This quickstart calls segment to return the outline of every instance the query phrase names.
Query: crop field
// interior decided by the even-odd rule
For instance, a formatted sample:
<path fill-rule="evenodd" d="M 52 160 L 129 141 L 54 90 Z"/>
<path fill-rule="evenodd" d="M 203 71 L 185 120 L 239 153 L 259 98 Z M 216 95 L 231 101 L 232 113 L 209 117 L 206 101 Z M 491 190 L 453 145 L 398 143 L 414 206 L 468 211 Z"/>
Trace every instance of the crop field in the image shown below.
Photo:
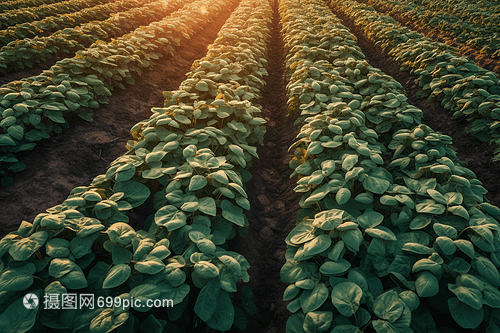
<path fill-rule="evenodd" d="M 500 3 L 491 0 L 11 0 L 0 2 L 0 332 L 120 332 L 405 333 L 500 332 Z"/>

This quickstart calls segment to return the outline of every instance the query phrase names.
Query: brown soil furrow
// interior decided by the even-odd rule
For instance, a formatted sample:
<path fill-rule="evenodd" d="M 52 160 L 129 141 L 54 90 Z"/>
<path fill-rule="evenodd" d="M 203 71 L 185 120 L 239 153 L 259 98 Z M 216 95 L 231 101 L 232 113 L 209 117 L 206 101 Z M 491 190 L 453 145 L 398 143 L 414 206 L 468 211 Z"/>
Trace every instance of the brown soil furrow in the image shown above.
<path fill-rule="evenodd" d="M 249 271 L 250 277 L 249 287 L 253 290 L 257 313 L 249 317 L 247 332 L 269 333 L 284 332 L 289 313 L 282 298 L 286 285 L 280 281 L 280 270 L 284 263 L 286 246 L 284 240 L 286 236 L 295 225 L 300 195 L 294 192 L 295 182 L 290 177 L 292 170 L 287 165 L 292 157 L 287 148 L 292 144 L 297 132 L 291 117 L 287 117 L 287 107 L 286 84 L 284 80 L 284 50 L 280 32 L 279 15 L 275 1 L 272 31 L 272 37 L 268 45 L 268 68 L 269 76 L 265 78 L 266 84 L 262 91 L 263 96 L 260 102 L 263 107 L 263 117 L 268 117 L 267 130 L 264 147 L 258 147 L 259 159 L 254 159 L 250 172 L 253 177 L 246 185 L 251 208 L 247 215 L 250 224 L 248 236 L 231 244 L 230 248 L 244 255 L 252 266 Z"/>
<path fill-rule="evenodd" d="M 374 67 L 379 68 L 402 84 L 407 94 L 409 103 L 421 109 L 424 115 L 422 122 L 430 127 L 434 130 L 453 137 L 453 144 L 457 149 L 457 154 L 459 159 L 465 162 L 465 166 L 472 170 L 477 176 L 479 180 L 483 182 L 484 186 L 489 192 L 486 196 L 490 200 L 492 204 L 500 205 L 500 184 L 498 176 L 500 172 L 500 162 L 491 162 L 493 155 L 493 147 L 480 141 L 474 137 L 466 133 L 465 129 L 468 124 L 466 120 L 460 120 L 452 119 L 450 113 L 443 108 L 439 102 L 428 102 L 426 98 L 418 97 L 417 93 L 421 89 L 414 83 L 415 77 L 407 72 L 400 71 L 400 66 L 386 53 L 382 49 L 367 38 L 362 30 L 355 25 L 353 21 L 337 8 L 332 8 L 333 11 L 343 22 L 358 39 L 357 45 L 361 48 L 366 57 L 366 60 Z"/>
<path fill-rule="evenodd" d="M 393 11 L 390 7 L 378 5 L 369 0 L 365 1 L 362 1 L 373 7 L 379 12 L 390 16 L 396 20 L 401 24 L 406 26 L 413 30 L 418 32 L 429 38 L 431 38 L 437 41 L 454 47 L 458 49 L 460 56 L 465 56 L 474 61 L 480 66 L 493 72 L 500 73 L 500 59 L 494 59 L 485 54 L 481 54 L 479 50 L 469 47 L 463 43 L 457 42 L 455 38 L 446 32 L 435 30 L 429 28 L 421 25 L 411 18 L 405 17 Z"/>
<path fill-rule="evenodd" d="M 2 202 L 0 210 L 0 237 L 17 228 L 23 219 L 32 222 L 36 215 L 55 205 L 62 203 L 75 186 L 88 186 L 94 177 L 107 171 L 110 162 L 126 152 L 125 144 L 130 138 L 129 129 L 139 121 L 149 118 L 151 107 L 163 106 L 163 90 L 176 90 L 185 77 L 185 73 L 190 70 L 192 62 L 205 56 L 208 45 L 214 41 L 227 16 L 217 18 L 186 44 L 178 48 L 175 57 L 169 57 L 159 61 L 152 71 L 144 72 L 134 85 L 127 85 L 125 91 L 117 88 L 109 99 L 109 103 L 95 110 L 94 121 L 89 123 L 77 117 L 70 119 L 70 126 L 60 134 L 39 142 L 34 150 L 19 154 L 18 159 L 28 165 L 24 171 L 13 174 L 15 184 L 8 188 L 0 188 L 0 201 Z"/>

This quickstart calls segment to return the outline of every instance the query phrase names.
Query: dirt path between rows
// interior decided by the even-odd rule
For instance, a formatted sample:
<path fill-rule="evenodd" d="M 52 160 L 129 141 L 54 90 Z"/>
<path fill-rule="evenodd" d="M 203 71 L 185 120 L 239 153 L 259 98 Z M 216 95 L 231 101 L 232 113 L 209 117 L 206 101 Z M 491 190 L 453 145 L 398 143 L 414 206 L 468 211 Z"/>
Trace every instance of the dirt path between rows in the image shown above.
<path fill-rule="evenodd" d="M 284 80 L 284 54 L 283 43 L 280 32 L 281 28 L 276 2 L 274 2 L 274 16 L 272 24 L 272 37 L 268 45 L 268 68 L 269 76 L 265 78 L 266 84 L 262 96 L 263 116 L 269 119 L 266 125 L 265 145 L 258 148 L 259 159 L 254 159 L 250 172 L 253 177 L 246 185 L 251 208 L 247 215 L 249 222 L 249 233 L 247 237 L 230 244 L 230 248 L 244 255 L 252 266 L 249 270 L 250 280 L 249 286 L 254 294 L 254 302 L 257 308 L 257 313 L 248 317 L 248 327 L 246 332 L 272 333 L 284 332 L 287 319 L 290 315 L 283 300 L 283 292 L 287 286 L 280 281 L 280 270 L 285 262 L 286 245 L 284 240 L 294 226 L 299 208 L 300 194 L 293 191 L 295 180 L 289 178 L 292 171 L 288 164 L 294 154 L 287 151 L 297 133 L 292 117 L 287 117 L 287 107 L 286 84 Z"/>
<path fill-rule="evenodd" d="M 494 205 L 500 206 L 500 180 L 498 176 L 500 173 L 500 162 L 492 162 L 494 147 L 480 141 L 474 137 L 465 132 L 465 127 L 469 124 L 464 120 L 460 120 L 452 119 L 450 113 L 443 108 L 439 102 L 428 102 L 426 98 L 418 97 L 417 92 L 421 89 L 414 83 L 415 77 L 407 72 L 400 71 L 400 65 L 393 61 L 391 57 L 366 37 L 362 30 L 355 25 L 353 21 L 346 16 L 342 11 L 335 7 L 331 10 L 342 20 L 344 25 L 357 37 L 358 41 L 357 45 L 361 48 L 366 57 L 367 61 L 374 67 L 379 68 L 402 84 L 407 94 L 409 103 L 419 108 L 423 111 L 424 117 L 422 122 L 430 127 L 434 130 L 452 137 L 454 145 L 457 149 L 458 158 L 466 163 L 464 165 L 474 172 L 489 192 L 486 196 Z"/>
<path fill-rule="evenodd" d="M 379 12 L 390 16 L 401 24 L 408 27 L 413 30 L 418 32 L 427 37 L 454 47 L 458 49 L 460 56 L 465 56 L 474 61 L 481 67 L 500 74 L 500 59 L 494 59 L 486 54 L 481 54 L 479 50 L 473 48 L 463 43 L 457 42 L 453 36 L 446 32 L 432 29 L 421 25 L 411 18 L 405 17 L 394 11 L 389 7 L 378 5 L 369 0 L 363 1 L 374 8 Z"/>
<path fill-rule="evenodd" d="M 138 122 L 150 116 L 152 107 L 163 106 L 163 90 L 175 90 L 184 79 L 194 60 L 204 57 L 207 51 L 207 46 L 213 42 L 229 14 L 225 17 L 218 17 L 186 44 L 177 48 L 176 56 L 165 58 L 159 61 L 152 71 L 148 71 L 132 85 L 123 90 L 116 88 L 108 104 L 96 109 L 93 122 L 89 123 L 77 117 L 70 121 L 70 128 L 66 129 L 60 134 L 38 143 L 34 150 L 19 154 L 19 160 L 28 165 L 24 171 L 13 174 L 15 184 L 8 188 L 0 187 L 0 199 L 2 203 L 0 209 L 0 237 L 16 229 L 23 220 L 32 222 L 36 215 L 55 205 L 62 203 L 75 186 L 88 186 L 94 177 L 107 171 L 110 162 L 126 152 L 125 144 L 130 138 L 129 129 Z M 143 214 L 139 211 L 131 214 Z M 143 212 L 147 215 L 154 212 Z"/>

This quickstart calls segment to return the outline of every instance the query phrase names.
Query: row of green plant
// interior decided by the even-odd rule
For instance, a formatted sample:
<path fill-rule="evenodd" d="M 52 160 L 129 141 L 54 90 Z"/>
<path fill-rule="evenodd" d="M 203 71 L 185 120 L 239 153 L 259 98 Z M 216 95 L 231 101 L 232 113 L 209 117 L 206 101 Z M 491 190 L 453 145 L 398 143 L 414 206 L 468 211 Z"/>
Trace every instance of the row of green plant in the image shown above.
<path fill-rule="evenodd" d="M 72 1 L 67 1 L 48 4 L 30 8 L 24 8 L 11 10 L 0 13 L 0 29 L 5 29 L 10 26 L 25 22 L 36 21 L 40 20 L 48 16 L 51 16 L 69 13 L 81 10 L 83 9 L 110 2 L 112 0 L 70 0 Z"/>
<path fill-rule="evenodd" d="M 41 34 L 53 33 L 62 29 L 75 27 L 91 21 L 102 21 L 111 17 L 115 13 L 119 13 L 137 7 L 142 6 L 151 0 L 134 0 L 132 1 L 119 1 L 107 3 L 84 9 L 79 11 L 61 15 L 47 17 L 41 20 L 17 24 L 0 31 L 0 45 L 4 46 L 13 41 L 28 38 L 32 38 Z"/>
<path fill-rule="evenodd" d="M 246 322 L 243 310 L 232 302 L 239 282 L 248 282 L 248 261 L 241 255 L 229 249 L 226 241 L 246 232 L 248 223 L 242 209 L 250 209 L 243 183 L 249 178 L 248 168 L 252 156 L 257 157 L 255 144 L 263 139 L 265 120 L 259 117 L 260 108 L 256 103 L 266 70 L 266 43 L 270 35 L 268 26 L 272 18 L 272 9 L 267 1 L 244 0 L 221 29 L 205 58 L 194 63 L 188 77 L 175 92 L 164 92 L 168 97 L 164 107 L 152 108 L 153 115 L 135 126 L 131 131 L 137 139 L 129 151 L 114 161 L 104 175 L 97 176 L 89 187 L 76 187 L 65 202 L 37 216 L 33 223 L 23 222 L 18 231 L 11 233 L 0 241 L 0 254 L 3 268 L 0 274 L 0 288 L 3 292 L 0 299 L 0 322 L 4 329 L 19 332 L 46 327 L 54 331 L 92 332 L 205 331 L 226 331 L 234 327 L 244 329 Z M 22 305 L 23 297 L 28 291 L 41 297 L 43 293 L 64 293 L 69 291 L 129 299 L 172 299 L 175 307 L 164 309 L 112 307 L 108 305 L 91 310 L 28 310 Z M 197 1 L 191 7 L 193 11 L 208 12 L 208 19 L 227 15 L 236 6 L 235 2 Z M 152 201 L 156 211 L 138 225 L 129 225 L 127 212 L 147 202 Z M 239 301 L 247 312 L 255 312 L 250 290 L 243 287 Z"/>
<path fill-rule="evenodd" d="M 68 127 L 67 117 L 73 113 L 88 121 L 92 121 L 92 114 L 88 108 L 98 108 L 100 104 L 106 103 L 114 88 L 119 87 L 124 89 L 126 84 L 134 84 L 136 79 L 147 69 L 151 70 L 160 57 L 175 57 L 174 48 L 201 30 L 206 24 L 209 12 L 192 9 L 197 5 L 181 0 L 167 0 L 160 8 L 174 10 L 184 5 L 184 7 L 160 21 L 141 27 L 110 42 L 98 41 L 85 50 L 79 50 L 74 57 L 61 60 L 40 75 L 8 83 L 0 87 L 0 153 L 0 174 L 3 174 L 2 185 L 9 186 L 14 179 L 5 171 L 16 172 L 23 170 L 26 166 L 15 157 L 15 153 L 33 149 L 39 140 L 50 137 L 53 132 L 60 133 L 63 127 Z M 189 15 L 195 15 L 188 20 Z"/>
<path fill-rule="evenodd" d="M 458 41 L 494 58 L 500 58 L 500 35 L 498 29 L 500 22 L 500 13 L 489 11 L 479 14 L 478 5 L 468 5 L 468 11 L 464 12 L 462 6 L 449 6 L 454 9 L 452 12 L 444 11 L 440 1 L 433 1 L 433 5 L 428 8 L 429 2 L 424 5 L 421 1 L 407 0 L 402 1 L 388 0 L 364 0 L 364 2 L 374 3 L 390 10 L 389 12 L 396 13 L 410 19 L 427 28 L 440 32 L 446 32 Z M 476 13 L 473 17 L 472 13 Z"/>
<path fill-rule="evenodd" d="M 330 2 L 342 11 L 356 23 L 365 33 L 368 37 L 374 41 L 392 56 L 394 60 L 402 65 L 402 69 L 411 71 L 415 76 L 421 88 L 420 96 L 429 96 L 429 100 L 438 100 L 444 108 L 453 112 L 453 116 L 457 118 L 465 118 L 470 124 L 466 130 L 482 141 L 487 142 L 496 146 L 493 161 L 500 161 L 500 75 L 478 66 L 471 60 L 466 57 L 460 57 L 456 49 L 443 43 L 436 42 L 419 34 L 400 24 L 389 16 L 378 13 L 370 6 L 350 0 L 340 3 Z"/>
<path fill-rule="evenodd" d="M 482 332 L 497 332 L 500 327 L 500 259 L 500 209 L 488 203 L 484 196 L 487 191 L 471 171 L 459 164 L 450 138 L 421 124 L 422 111 L 408 103 L 404 90 L 398 82 L 368 64 L 356 43 L 356 39 L 328 9 L 324 2 L 281 0 L 280 9 L 285 44 L 288 103 L 290 114 L 298 117 L 299 133 L 293 146 L 295 156 L 290 163 L 298 180 L 295 191 L 305 193 L 301 199 L 296 226 L 287 237 L 286 263 L 280 271 L 282 282 L 289 284 L 283 295 L 292 314 L 287 322 L 286 332 L 361 332 L 374 330 L 378 332 L 455 332 L 462 329 L 476 329 Z"/>
<path fill-rule="evenodd" d="M 164 0 L 149 2 L 151 0 L 130 0 L 126 2 L 128 8 L 132 7 L 132 9 L 115 14 L 107 19 L 83 24 L 74 28 L 67 28 L 56 32 L 46 37 L 38 37 L 13 41 L 0 49 L 0 71 L 14 71 L 26 68 L 30 68 L 35 64 L 52 59 L 56 60 L 72 56 L 79 50 L 83 50 L 89 47 L 98 40 L 107 41 L 116 38 L 142 26 L 158 21 L 192 0 L 185 2 L 172 2 Z"/>
<path fill-rule="evenodd" d="M 0 6 L 0 12 L 2 12 L 10 10 L 18 9 L 30 7 L 37 7 L 43 5 L 59 2 L 62 0 L 12 0 L 10 1 L 6 1 L 1 3 Z"/>
<path fill-rule="evenodd" d="M 431 9 L 443 11 L 456 15 L 461 18 L 476 24 L 489 24 L 493 22 L 500 22 L 500 4 L 497 2 L 489 0 L 476 0 L 472 1 L 468 0 L 464 1 L 454 0 L 446 0 L 439 3 L 432 0 L 421 0 L 421 4 L 426 6 Z M 489 21 L 490 19 L 494 21 Z"/>

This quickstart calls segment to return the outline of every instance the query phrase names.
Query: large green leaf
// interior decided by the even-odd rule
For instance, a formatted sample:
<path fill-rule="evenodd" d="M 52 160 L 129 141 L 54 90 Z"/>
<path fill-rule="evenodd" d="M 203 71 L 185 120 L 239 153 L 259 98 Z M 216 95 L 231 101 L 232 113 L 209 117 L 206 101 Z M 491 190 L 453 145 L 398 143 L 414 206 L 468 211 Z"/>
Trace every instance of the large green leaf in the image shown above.
<path fill-rule="evenodd" d="M 131 241 L 136 235 L 134 228 L 127 224 L 123 222 L 113 223 L 107 230 L 107 233 L 111 241 L 123 245 L 128 245 Z"/>
<path fill-rule="evenodd" d="M 449 290 L 453 292 L 461 302 L 465 303 L 474 309 L 479 310 L 483 304 L 482 293 L 479 289 L 453 284 L 448 285 Z"/>
<path fill-rule="evenodd" d="M 204 197 L 200 199 L 199 200 L 199 205 L 198 210 L 208 215 L 216 216 L 216 204 L 214 199 L 210 197 Z"/>
<path fill-rule="evenodd" d="M 213 314 L 207 322 L 207 325 L 213 329 L 220 331 L 226 331 L 230 330 L 233 324 L 235 318 L 235 314 L 233 305 L 230 297 L 228 292 L 224 290 L 221 290 L 217 298 L 217 303 Z"/>
<path fill-rule="evenodd" d="M 333 318 L 333 313 L 330 311 L 316 311 L 312 312 L 308 312 L 305 317 L 303 327 L 306 332 L 326 332 L 330 328 Z"/>
<path fill-rule="evenodd" d="M 243 209 L 237 206 L 236 206 L 229 201 L 227 200 L 223 200 L 221 204 L 222 212 L 222 216 L 226 219 L 232 222 L 241 227 L 245 227 L 245 221 L 243 211 Z"/>
<path fill-rule="evenodd" d="M 26 332 L 30 330 L 33 326 L 35 324 L 38 313 L 41 307 L 40 305 L 33 308 L 27 308 L 24 304 L 24 300 L 33 302 L 33 300 L 26 297 L 22 297 L 24 298 L 19 298 L 9 305 L 7 309 L 3 311 L 0 315 L 0 323 L 1 331 L 5 333 L 13 333 Z M 41 298 L 42 292 L 40 290 L 31 293 L 36 296 L 39 303 Z M 32 303 L 33 305 L 36 303 Z"/>
<path fill-rule="evenodd" d="M 303 298 L 301 296 L 301 305 L 304 313 L 308 313 L 317 309 L 328 299 L 329 293 L 328 289 L 324 283 L 319 283 L 308 295 L 307 297 Z"/>
<path fill-rule="evenodd" d="M 477 310 L 466 304 L 462 302 L 456 297 L 452 297 L 448 299 L 449 308 L 453 319 L 463 328 L 468 329 L 474 329 L 480 325 L 483 320 L 484 316 L 484 310 L 482 307 Z"/>
<path fill-rule="evenodd" d="M 500 287 L 500 274 L 498 270 L 494 264 L 487 258 L 483 256 L 477 256 L 472 262 L 472 266 L 485 278 L 493 285 L 496 287 Z"/>
<path fill-rule="evenodd" d="M 205 187 L 208 183 L 207 179 L 204 176 L 200 175 L 194 175 L 191 179 L 189 185 L 189 191 L 196 191 Z"/>
<path fill-rule="evenodd" d="M 51 262 L 48 270 L 50 275 L 54 277 L 60 281 L 67 289 L 79 289 L 87 287 L 87 281 L 85 276 L 82 270 L 77 264 L 70 260 L 66 258 L 54 258 Z"/>
<path fill-rule="evenodd" d="M 113 188 L 114 193 L 123 192 L 125 196 L 121 199 L 130 203 L 134 208 L 139 206 L 143 204 L 148 198 L 150 194 L 149 188 L 145 185 L 133 180 L 126 180 L 128 181 L 116 182 Z"/>
<path fill-rule="evenodd" d="M 108 273 L 103 283 L 103 287 L 104 289 L 109 288 L 114 288 L 120 285 L 126 281 L 129 277 L 131 273 L 131 267 L 126 264 L 119 264 L 115 266 L 114 266 Z"/>
<path fill-rule="evenodd" d="M 439 284 L 438 280 L 435 275 L 427 271 L 422 271 L 418 276 L 415 282 L 415 286 L 417 293 L 420 297 L 431 297 L 436 295 L 439 291 Z"/>
<path fill-rule="evenodd" d="M 368 175 L 367 174 L 363 181 L 363 187 L 367 190 L 374 193 L 379 194 L 383 194 L 390 186 L 390 181 L 384 178 L 377 177 Z"/>
<path fill-rule="evenodd" d="M 392 323 L 398 319 L 402 314 L 404 309 L 404 305 L 398 294 L 395 290 L 389 290 L 376 298 L 373 304 L 373 311 L 379 318 L 384 319 Z"/>
<path fill-rule="evenodd" d="M 294 261 L 299 261 L 308 259 L 324 251 L 329 248 L 332 243 L 332 239 L 326 234 L 322 234 L 307 242 L 301 247 L 299 249 L 296 253 L 294 257 Z"/>
<path fill-rule="evenodd" d="M 287 261 L 282 267 L 280 271 L 280 277 L 283 283 L 295 283 L 296 281 L 300 281 L 308 277 L 308 269 L 305 263 L 301 262 Z"/>
<path fill-rule="evenodd" d="M 153 300 L 160 299 L 161 291 L 159 287 L 155 285 L 151 284 L 142 284 L 130 290 L 130 296 L 140 300 L 140 304 L 133 304 L 133 308 L 138 311 L 143 312 L 148 311 L 151 307 L 147 307 L 147 300 Z"/>
<path fill-rule="evenodd" d="M 158 210 L 155 215 L 155 222 L 158 226 L 162 226 L 166 227 L 168 231 L 173 231 L 183 227 L 186 223 L 187 218 L 184 212 L 178 210 L 175 206 L 171 205 L 167 205 Z"/>
<path fill-rule="evenodd" d="M 353 315 L 359 308 L 361 299 L 363 295 L 362 288 L 355 283 L 351 282 L 344 282 L 334 286 L 331 295 L 332 303 L 343 316 L 349 317 Z"/>
<path fill-rule="evenodd" d="M 13 243 L 10 248 L 9 252 L 15 261 L 24 261 L 26 260 L 43 245 L 48 237 L 48 233 L 45 231 L 39 231 L 26 238 L 24 238 Z"/>
<path fill-rule="evenodd" d="M 320 272 L 325 275 L 332 276 L 339 276 L 345 273 L 351 266 L 351 264 L 346 260 L 342 258 L 335 262 L 329 260 L 324 263 L 320 268 Z"/>
<path fill-rule="evenodd" d="M 26 289 L 30 287 L 33 283 L 33 275 L 37 269 L 33 263 L 28 263 L 20 267 L 7 269 L 8 270 L 4 271 L 0 277 L 0 290 L 5 291 L 21 291 Z"/>
<path fill-rule="evenodd" d="M 219 281 L 215 280 L 211 280 L 203 287 L 198 295 L 194 308 L 196 315 L 206 322 L 213 316 L 215 312 L 217 307 L 218 297 L 220 293 L 220 285 Z"/>

